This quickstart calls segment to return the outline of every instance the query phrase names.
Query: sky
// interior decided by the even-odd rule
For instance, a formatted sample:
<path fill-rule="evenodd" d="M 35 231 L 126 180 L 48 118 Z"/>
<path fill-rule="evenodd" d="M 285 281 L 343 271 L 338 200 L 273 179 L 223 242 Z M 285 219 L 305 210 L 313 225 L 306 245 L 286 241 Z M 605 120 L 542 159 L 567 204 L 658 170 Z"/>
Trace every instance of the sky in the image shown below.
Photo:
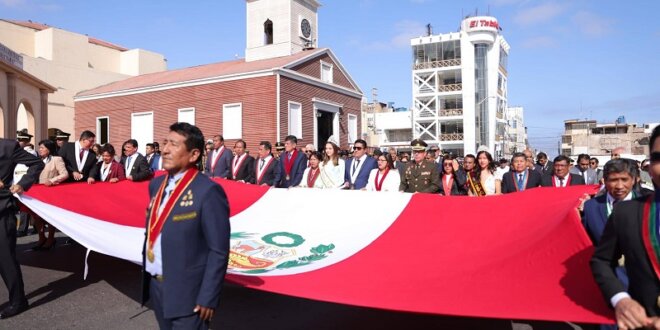
<path fill-rule="evenodd" d="M 462 17 L 471 14 L 489 15 L 497 18 L 505 38 L 511 46 L 508 63 L 508 102 L 510 106 L 522 106 L 531 146 L 555 155 L 565 119 L 594 119 L 600 122 L 612 122 L 623 114 L 629 123 L 660 122 L 660 26 L 657 22 L 660 1 L 652 0 L 627 1 L 597 0 L 493 0 L 471 1 L 416 0 L 320 0 L 318 47 L 330 47 L 370 101 L 372 88 L 378 88 L 378 101 L 394 102 L 396 107 L 412 107 L 412 52 L 409 39 L 426 34 L 425 24 L 431 23 L 434 34 L 458 31 Z M 170 70 L 245 57 L 245 0 L 189 1 L 146 1 L 0 0 L 0 18 L 33 21 L 98 38 L 129 48 L 140 48 L 164 54 Z"/>

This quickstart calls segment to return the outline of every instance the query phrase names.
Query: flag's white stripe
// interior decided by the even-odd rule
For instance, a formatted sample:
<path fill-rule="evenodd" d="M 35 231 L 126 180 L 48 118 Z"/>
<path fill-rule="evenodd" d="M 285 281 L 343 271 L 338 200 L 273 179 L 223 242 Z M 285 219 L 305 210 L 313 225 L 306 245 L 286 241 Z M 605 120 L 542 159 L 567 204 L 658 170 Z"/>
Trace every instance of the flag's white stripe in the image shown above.
<path fill-rule="evenodd" d="M 126 226 L 100 220 L 77 213 L 48 204 L 28 196 L 21 196 L 19 200 L 42 218 L 79 243 L 89 249 L 97 252 L 138 263 L 142 264 L 142 258 L 141 254 L 144 237 L 145 229 L 136 227 Z"/>

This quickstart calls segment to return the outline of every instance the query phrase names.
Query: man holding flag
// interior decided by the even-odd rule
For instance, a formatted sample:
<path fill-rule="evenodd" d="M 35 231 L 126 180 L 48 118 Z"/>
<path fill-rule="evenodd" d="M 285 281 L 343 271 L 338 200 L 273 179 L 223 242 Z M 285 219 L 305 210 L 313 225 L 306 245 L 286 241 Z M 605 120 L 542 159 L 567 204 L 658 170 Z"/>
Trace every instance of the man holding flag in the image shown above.
<path fill-rule="evenodd" d="M 228 201 L 222 187 L 201 173 L 195 167 L 204 149 L 204 139 L 200 129 L 187 123 L 176 123 L 170 126 L 170 131 L 162 151 L 163 167 L 169 174 L 152 179 L 149 188 L 151 201 L 147 213 L 146 238 L 143 249 L 143 304 L 151 298 L 153 307 L 160 329 L 207 329 L 218 304 L 222 285 L 227 268 L 230 230 Z"/>

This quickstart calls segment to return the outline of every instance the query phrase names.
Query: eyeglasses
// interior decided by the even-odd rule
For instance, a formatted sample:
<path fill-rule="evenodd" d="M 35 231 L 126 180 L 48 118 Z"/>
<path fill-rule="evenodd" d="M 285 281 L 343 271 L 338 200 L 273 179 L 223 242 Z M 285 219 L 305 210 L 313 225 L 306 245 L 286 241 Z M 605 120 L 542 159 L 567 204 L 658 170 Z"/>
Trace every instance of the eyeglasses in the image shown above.
<path fill-rule="evenodd" d="M 355 150 L 360 150 L 365 149 L 363 147 L 355 146 L 352 148 Z"/>
<path fill-rule="evenodd" d="M 450 167 L 454 165 L 450 163 L 449 163 L 443 164 L 444 167 Z"/>
<path fill-rule="evenodd" d="M 387 162 L 387 160 L 385 159 L 379 159 L 376 161 L 383 162 Z"/>

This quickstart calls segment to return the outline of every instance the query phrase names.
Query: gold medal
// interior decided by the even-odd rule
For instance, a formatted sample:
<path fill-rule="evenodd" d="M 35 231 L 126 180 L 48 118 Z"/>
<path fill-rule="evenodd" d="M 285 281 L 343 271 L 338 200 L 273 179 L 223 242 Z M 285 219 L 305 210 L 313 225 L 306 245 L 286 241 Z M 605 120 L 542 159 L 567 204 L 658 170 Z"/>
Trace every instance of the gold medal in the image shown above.
<path fill-rule="evenodd" d="M 153 263 L 155 259 L 155 256 L 153 251 L 150 247 L 147 251 L 147 258 L 149 261 L 149 262 Z"/>

